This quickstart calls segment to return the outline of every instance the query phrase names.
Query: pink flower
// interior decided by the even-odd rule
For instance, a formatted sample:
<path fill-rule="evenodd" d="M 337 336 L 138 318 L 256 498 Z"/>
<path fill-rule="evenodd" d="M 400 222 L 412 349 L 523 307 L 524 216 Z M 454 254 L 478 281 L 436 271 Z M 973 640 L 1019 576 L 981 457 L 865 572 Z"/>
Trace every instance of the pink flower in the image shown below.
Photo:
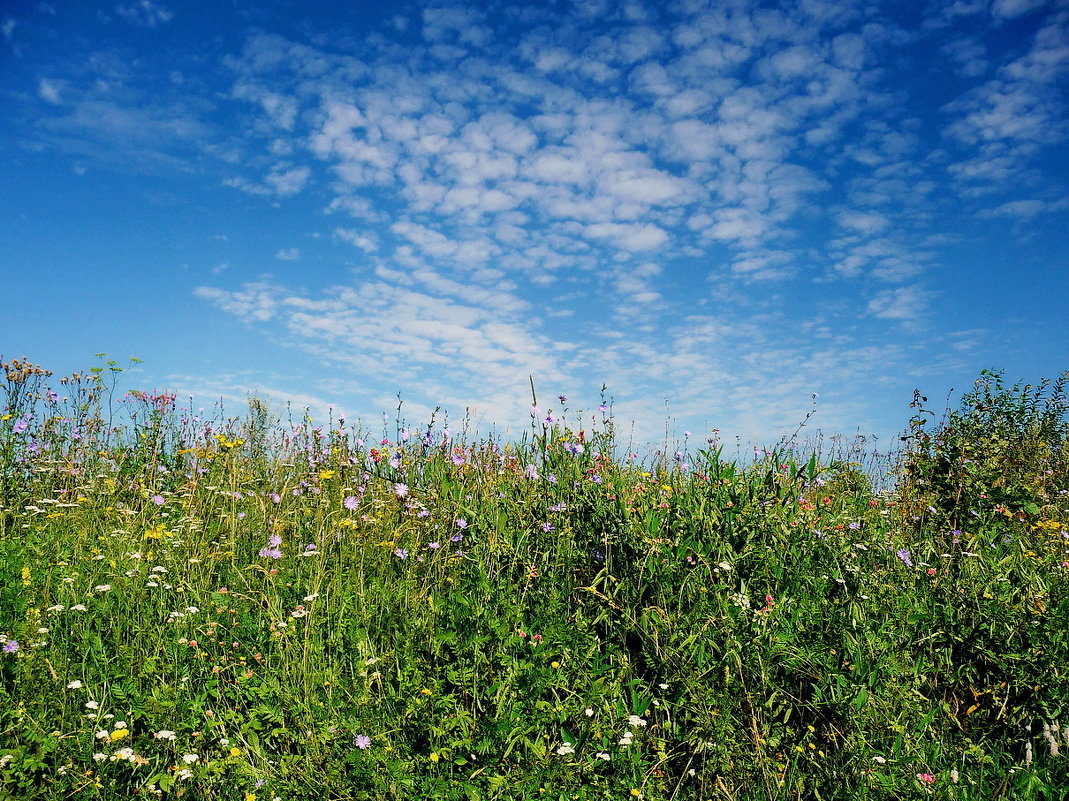
<path fill-rule="evenodd" d="M 933 774 L 927 773 L 917 773 L 917 778 L 921 783 L 930 785 L 935 783 L 935 778 Z"/>

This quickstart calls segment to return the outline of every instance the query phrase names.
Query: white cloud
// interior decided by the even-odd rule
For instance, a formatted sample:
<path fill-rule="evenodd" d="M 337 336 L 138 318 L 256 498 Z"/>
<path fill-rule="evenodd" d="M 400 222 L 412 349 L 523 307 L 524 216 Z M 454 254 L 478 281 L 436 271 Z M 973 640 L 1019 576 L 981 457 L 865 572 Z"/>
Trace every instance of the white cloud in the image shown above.
<path fill-rule="evenodd" d="M 1023 15 L 1043 6 L 1047 0 L 994 0 L 991 7 L 991 11 L 994 16 L 1006 19 L 1013 18 Z"/>
<path fill-rule="evenodd" d="M 43 78 L 40 78 L 38 86 L 38 95 L 44 100 L 49 103 L 58 105 L 62 102 L 59 89 L 56 83 Z"/>
<path fill-rule="evenodd" d="M 277 259 L 285 261 L 294 261 L 300 259 L 300 249 L 295 247 L 291 248 L 280 249 L 276 254 Z"/>
<path fill-rule="evenodd" d="M 146 27 L 155 28 L 160 24 L 168 22 L 174 17 L 174 13 L 163 5 L 154 3 L 149 0 L 137 0 L 137 2 L 117 5 L 114 9 L 118 15 L 128 22 Z"/>
<path fill-rule="evenodd" d="M 885 290 L 880 292 L 869 301 L 867 308 L 868 313 L 878 318 L 897 320 L 905 322 L 914 320 L 923 314 L 927 307 L 931 296 L 929 292 L 918 287 L 912 286 Z"/>

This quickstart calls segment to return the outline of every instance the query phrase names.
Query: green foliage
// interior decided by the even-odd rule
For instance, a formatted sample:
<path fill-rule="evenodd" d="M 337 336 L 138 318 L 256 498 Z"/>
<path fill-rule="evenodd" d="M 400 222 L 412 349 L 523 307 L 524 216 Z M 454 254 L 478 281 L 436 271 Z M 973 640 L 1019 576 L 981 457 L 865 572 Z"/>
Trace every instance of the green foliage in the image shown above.
<path fill-rule="evenodd" d="M 1065 451 L 1069 440 L 1069 384 L 1069 372 L 1052 383 L 1045 379 L 1037 385 L 1021 384 L 1005 387 L 1001 373 L 984 370 L 971 391 L 962 397 L 959 409 L 949 412 L 934 432 L 927 427 L 933 414 L 922 406 L 926 400 L 917 392 L 912 406 L 918 411 L 911 422 L 912 431 L 902 467 L 904 496 L 920 510 L 926 510 L 949 528 L 957 528 L 991 507 L 1002 507 L 1014 514 L 1035 515 L 1052 500 L 1052 487 L 1064 486 L 1069 464 Z"/>
<path fill-rule="evenodd" d="M 1054 454 L 1065 428 L 1041 425 L 1061 404 L 1061 383 L 1030 406 L 1005 405 L 999 427 L 969 417 L 979 410 L 991 417 L 1003 390 L 993 381 L 947 422 L 954 430 L 912 447 L 914 471 L 895 494 L 877 494 L 860 466 L 776 447 L 748 463 L 726 460 L 718 447 L 649 464 L 616 457 L 611 416 L 555 411 L 517 443 L 467 439 L 431 425 L 383 440 L 337 420 L 319 428 L 307 417 L 280 430 L 262 404 L 241 419 L 198 419 L 167 395 L 131 392 L 115 397 L 91 375 L 64 382 L 65 396 L 37 386 L 39 413 L 19 433 L 5 428 L 5 474 L 18 477 L 0 543 L 0 768 L 0 796 L 22 799 L 163 797 L 257 799 L 763 799 L 1054 799 L 1069 782 L 1065 720 L 1069 695 L 1069 488 L 1055 458 L 1033 488 L 1034 514 L 967 483 L 971 506 L 947 505 L 917 477 L 943 453 L 980 453 L 963 436 L 1043 441 Z M 1036 418 L 1010 437 L 1021 408 Z"/>

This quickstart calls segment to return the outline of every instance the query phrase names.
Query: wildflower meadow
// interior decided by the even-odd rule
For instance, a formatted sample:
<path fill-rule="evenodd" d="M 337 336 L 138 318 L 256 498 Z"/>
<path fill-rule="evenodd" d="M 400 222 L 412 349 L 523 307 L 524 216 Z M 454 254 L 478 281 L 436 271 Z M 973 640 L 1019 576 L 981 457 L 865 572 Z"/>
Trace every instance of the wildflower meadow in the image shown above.
<path fill-rule="evenodd" d="M 510 799 L 724 799 L 1062 799 L 1069 787 L 1069 471 L 1066 380 L 1009 386 L 986 370 L 956 410 L 933 412 L 918 392 L 897 453 L 881 460 L 850 444 L 788 440 L 739 454 L 713 436 L 685 434 L 655 453 L 638 453 L 617 431 L 610 400 L 580 411 L 564 397 L 532 398 L 531 428 L 511 442 L 488 436 L 461 422 L 394 420 L 373 429 L 348 420 L 273 409 L 255 397 L 235 418 L 165 393 L 124 388 L 126 368 L 105 357 L 94 368 L 60 378 L 23 358 L 2 361 L 0 380 L 0 797 L 18 799 Z"/>

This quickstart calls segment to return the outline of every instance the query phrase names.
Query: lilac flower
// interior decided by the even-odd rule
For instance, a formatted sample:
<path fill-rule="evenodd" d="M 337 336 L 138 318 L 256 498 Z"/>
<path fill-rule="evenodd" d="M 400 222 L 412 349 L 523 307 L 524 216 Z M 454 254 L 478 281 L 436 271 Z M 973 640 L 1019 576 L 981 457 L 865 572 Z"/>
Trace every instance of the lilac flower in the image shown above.
<path fill-rule="evenodd" d="M 608 406 L 603 403 L 599 405 L 599 411 L 604 412 L 608 411 Z"/>
<path fill-rule="evenodd" d="M 31 415 L 25 415 L 17 420 L 12 429 L 14 434 L 20 434 L 25 431 L 32 417 Z"/>
<path fill-rule="evenodd" d="M 552 484 L 556 484 L 558 479 L 556 475 L 554 474 L 549 474 L 546 478 L 547 481 Z"/>
<path fill-rule="evenodd" d="M 267 558 L 278 559 L 282 558 L 282 554 L 279 548 L 263 547 L 257 554 L 262 558 Z"/>
<path fill-rule="evenodd" d="M 537 479 L 539 476 L 538 471 L 536 466 L 530 463 L 525 469 L 525 475 L 530 479 Z"/>
<path fill-rule="evenodd" d="M 451 543 L 452 542 L 458 542 L 464 539 L 464 535 L 459 533 L 454 535 L 450 538 Z"/>
<path fill-rule="evenodd" d="M 456 520 L 456 525 L 458 529 L 464 530 L 468 528 L 468 524 L 465 519 L 461 518 Z"/>
<path fill-rule="evenodd" d="M 466 463 L 466 459 L 463 453 L 458 452 L 453 454 L 452 458 L 452 462 L 457 466 L 461 466 Z"/>
<path fill-rule="evenodd" d="M 9 639 L 4 643 L 3 648 L 4 653 L 14 653 L 18 651 L 20 647 L 19 643 L 13 639 Z"/>
<path fill-rule="evenodd" d="M 407 558 L 409 554 L 408 550 L 401 548 L 399 548 L 394 551 L 394 555 L 403 560 Z"/>
<path fill-rule="evenodd" d="M 578 455 L 584 452 L 585 448 L 581 443 L 568 443 L 565 447 L 566 450 L 574 455 Z"/>
<path fill-rule="evenodd" d="M 274 547 L 279 546 L 282 542 L 281 535 L 270 535 L 267 541 L 269 546 Z"/>
<path fill-rule="evenodd" d="M 897 554 L 898 558 L 903 562 L 906 567 L 912 567 L 913 565 L 908 550 L 904 549 L 898 549 Z"/>
<path fill-rule="evenodd" d="M 394 486 L 394 492 L 398 498 L 403 498 L 407 497 L 409 492 L 409 486 L 403 483 L 396 483 Z"/>
<path fill-rule="evenodd" d="M 316 550 L 316 546 L 313 542 L 305 546 L 305 551 L 308 552 L 312 552 Z"/>
<path fill-rule="evenodd" d="M 357 509 L 359 504 L 359 499 L 355 496 L 350 495 L 345 498 L 343 502 L 344 507 L 349 510 L 353 511 Z"/>
<path fill-rule="evenodd" d="M 356 736 L 355 740 L 355 744 L 359 749 L 364 750 L 371 746 L 371 740 L 369 736 L 362 734 Z"/>
<path fill-rule="evenodd" d="M 390 467 L 396 470 L 400 468 L 401 464 L 401 460 L 399 456 L 394 456 L 389 459 L 388 463 Z"/>
<path fill-rule="evenodd" d="M 431 550 L 436 550 L 440 548 L 440 543 L 436 541 L 433 541 L 428 543 L 428 548 L 433 549 Z"/>
<path fill-rule="evenodd" d="M 603 480 L 601 476 L 597 474 L 593 474 L 591 477 L 591 481 L 596 484 L 601 484 Z"/>
<path fill-rule="evenodd" d="M 548 521 L 542 524 L 542 528 L 544 532 L 548 533 L 554 530 L 554 526 Z"/>
<path fill-rule="evenodd" d="M 162 496 L 157 494 L 152 496 L 150 500 L 154 505 L 160 506 L 164 505 L 165 501 Z"/>
<path fill-rule="evenodd" d="M 536 405 L 531 407 L 530 413 L 532 418 L 537 418 L 541 412 L 540 408 Z"/>
<path fill-rule="evenodd" d="M 853 530 L 857 530 L 861 528 L 861 527 L 860 523 L 855 521 L 856 522 L 853 522 L 849 523 L 848 528 L 852 529 Z"/>
<path fill-rule="evenodd" d="M 562 512 L 566 510 L 568 506 L 562 502 L 549 507 L 548 511 L 553 512 Z"/>
<path fill-rule="evenodd" d="M 281 502 L 281 496 L 277 493 L 273 492 L 269 494 L 269 496 L 273 503 L 278 504 Z"/>

